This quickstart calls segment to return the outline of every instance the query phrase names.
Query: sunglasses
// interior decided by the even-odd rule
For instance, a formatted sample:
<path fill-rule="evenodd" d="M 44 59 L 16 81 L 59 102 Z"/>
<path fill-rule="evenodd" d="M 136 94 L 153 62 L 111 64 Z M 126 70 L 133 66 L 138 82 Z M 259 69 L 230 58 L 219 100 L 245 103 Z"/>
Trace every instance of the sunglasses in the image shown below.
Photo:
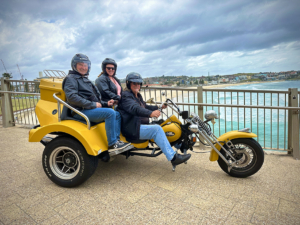
<path fill-rule="evenodd" d="M 132 82 L 133 85 L 142 85 L 142 83 L 140 83 Z"/>
<path fill-rule="evenodd" d="M 107 70 L 115 70 L 115 68 L 113 67 L 106 67 Z"/>

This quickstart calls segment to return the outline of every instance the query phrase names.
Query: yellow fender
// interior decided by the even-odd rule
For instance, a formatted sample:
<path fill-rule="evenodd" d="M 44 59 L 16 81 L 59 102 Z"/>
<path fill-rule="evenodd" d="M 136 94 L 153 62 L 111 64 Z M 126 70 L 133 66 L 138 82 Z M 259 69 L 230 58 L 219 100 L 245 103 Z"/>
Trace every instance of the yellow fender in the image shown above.
<path fill-rule="evenodd" d="M 257 137 L 257 135 L 253 133 L 241 132 L 237 131 L 231 131 L 224 134 L 220 136 L 217 140 L 220 142 L 226 142 L 233 139 L 244 138 L 252 138 Z M 219 155 L 214 151 L 216 150 L 212 149 L 210 155 L 210 161 L 217 161 L 219 157 Z M 217 144 L 215 144 L 215 146 L 220 152 L 221 147 Z M 223 145 L 225 144 L 223 143 L 219 143 Z"/>
<path fill-rule="evenodd" d="M 42 127 L 39 127 L 35 129 L 31 129 L 29 135 L 29 142 L 40 142 L 44 136 L 50 133 L 55 132 L 60 132 L 68 134 L 72 136 L 78 140 L 84 147 L 89 155 L 97 156 L 102 152 L 108 149 L 108 145 L 106 135 L 105 127 L 105 123 L 101 123 L 94 126 L 92 126 L 90 130 L 87 129 L 87 125 L 83 124 L 83 123 L 71 120 L 63 120 L 65 121 L 55 123 L 50 125 L 46 125 Z"/>

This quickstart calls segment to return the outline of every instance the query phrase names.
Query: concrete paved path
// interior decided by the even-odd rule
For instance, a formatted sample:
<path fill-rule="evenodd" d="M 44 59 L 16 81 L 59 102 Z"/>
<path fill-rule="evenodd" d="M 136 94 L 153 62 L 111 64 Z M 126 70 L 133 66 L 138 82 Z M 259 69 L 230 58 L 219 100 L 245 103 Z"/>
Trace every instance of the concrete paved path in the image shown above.
<path fill-rule="evenodd" d="M 287 155 L 266 155 L 265 163 L 260 171 L 253 176 L 245 179 L 232 178 L 222 171 L 216 162 L 210 162 L 208 153 L 200 154 L 192 153 L 192 157 L 186 165 L 181 165 L 176 168 L 176 172 L 172 172 L 172 167 L 163 155 L 156 158 L 146 158 L 135 156 L 126 160 L 124 156 L 117 156 L 111 163 L 103 163 L 99 160 L 99 165 L 94 175 L 85 183 L 79 187 L 70 189 L 57 186 L 48 179 L 43 170 L 41 161 L 43 149 L 42 143 L 28 143 L 28 129 L 13 127 L 15 128 L 0 128 L 0 224 L 277 224 L 300 224 L 300 162 Z"/>

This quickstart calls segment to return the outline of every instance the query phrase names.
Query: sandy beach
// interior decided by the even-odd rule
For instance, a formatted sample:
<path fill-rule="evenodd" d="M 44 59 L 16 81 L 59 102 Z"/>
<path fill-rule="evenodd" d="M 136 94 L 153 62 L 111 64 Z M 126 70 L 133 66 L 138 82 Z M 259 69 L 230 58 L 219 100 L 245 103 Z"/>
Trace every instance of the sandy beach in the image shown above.
<path fill-rule="evenodd" d="M 161 93 L 165 92 L 168 98 L 175 99 L 177 96 L 177 92 L 179 97 L 178 102 L 181 102 L 181 97 L 183 92 L 183 97 L 187 95 L 189 90 L 187 89 L 196 89 L 197 87 L 198 86 L 182 87 L 178 86 L 174 87 L 162 86 L 151 86 L 153 87 L 149 87 L 149 89 L 142 89 L 141 92 L 145 101 L 149 99 L 149 98 L 153 98 L 157 101 L 160 102 L 160 101 L 165 99 L 165 98 L 161 96 Z M 262 81 L 259 81 L 255 82 L 248 82 L 234 83 L 230 83 L 213 85 L 203 86 L 203 89 L 216 89 L 223 88 L 231 86 L 235 86 L 251 84 L 264 83 L 277 82 L 279 81 L 268 81 L 266 82 Z M 153 90 L 154 89 L 158 87 L 161 88 L 174 88 L 174 90 Z M 176 91 L 175 89 L 178 88 L 184 88 L 188 90 L 184 90 Z"/>

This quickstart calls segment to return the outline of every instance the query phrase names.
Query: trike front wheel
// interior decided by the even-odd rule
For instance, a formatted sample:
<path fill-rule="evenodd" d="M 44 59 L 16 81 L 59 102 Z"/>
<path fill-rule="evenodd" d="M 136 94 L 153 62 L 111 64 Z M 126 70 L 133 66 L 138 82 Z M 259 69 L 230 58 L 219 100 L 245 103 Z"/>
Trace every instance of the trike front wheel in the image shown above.
<path fill-rule="evenodd" d="M 263 164 L 264 160 L 264 154 L 263 150 L 258 142 L 253 139 L 249 138 L 241 138 L 237 139 L 230 140 L 234 146 L 233 153 L 234 158 L 238 163 L 237 165 L 232 167 L 230 171 L 228 171 L 228 167 L 224 160 L 219 156 L 218 163 L 223 171 L 234 177 L 244 178 L 252 175 L 256 173 L 260 169 Z M 226 159 L 230 161 L 231 157 L 221 148 L 221 153 Z M 227 145 L 226 147 L 227 151 L 228 149 Z"/>
<path fill-rule="evenodd" d="M 42 162 L 44 170 L 49 179 L 58 185 L 64 187 L 74 187 L 79 185 L 86 181 L 95 171 L 97 167 L 98 163 L 98 157 L 89 155 L 87 153 L 83 146 L 76 140 L 72 138 L 66 137 L 58 137 L 53 140 L 48 144 L 46 146 L 43 153 L 43 162 Z"/>

